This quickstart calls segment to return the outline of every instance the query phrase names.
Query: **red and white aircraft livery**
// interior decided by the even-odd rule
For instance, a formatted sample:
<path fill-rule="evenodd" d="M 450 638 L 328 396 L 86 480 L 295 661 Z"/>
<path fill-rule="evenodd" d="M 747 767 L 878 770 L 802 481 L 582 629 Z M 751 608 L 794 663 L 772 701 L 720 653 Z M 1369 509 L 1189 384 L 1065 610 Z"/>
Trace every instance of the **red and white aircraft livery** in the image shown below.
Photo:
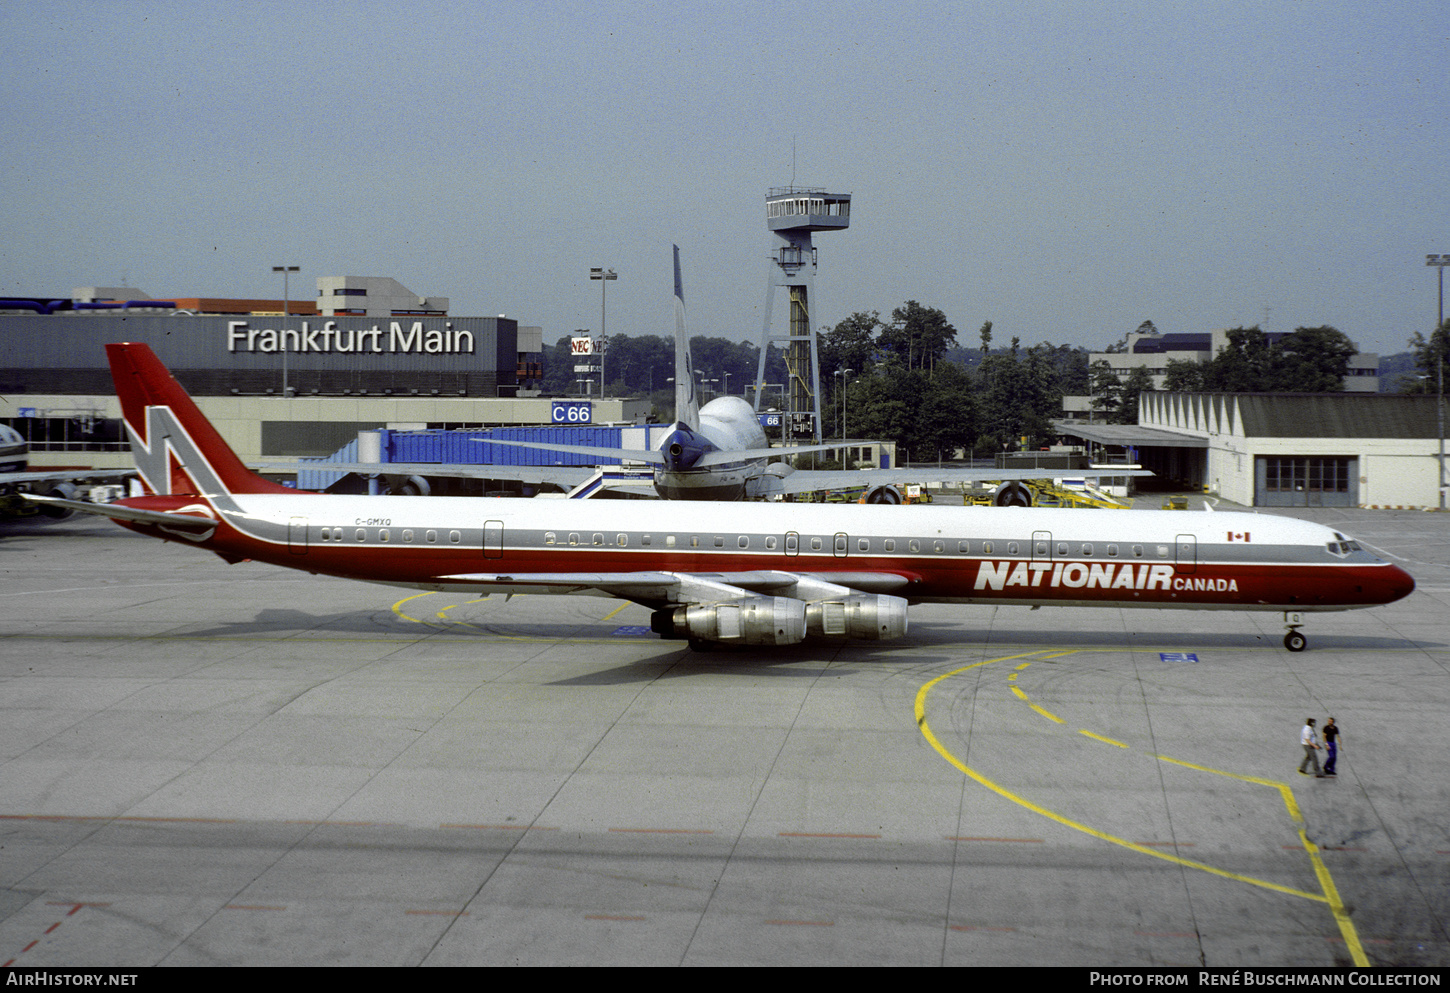
<path fill-rule="evenodd" d="M 888 639 L 905 634 L 910 603 L 1100 606 L 1283 611 L 1290 651 L 1304 649 L 1301 612 L 1355 609 L 1397 601 L 1415 589 L 1412 577 L 1331 528 L 1287 518 L 1236 513 L 815 504 L 599 501 L 333 495 L 292 491 L 249 472 L 147 345 L 115 344 L 106 346 L 139 474 L 150 494 L 103 505 L 75 503 L 72 509 L 107 516 L 140 533 L 213 551 L 228 561 L 251 559 L 316 573 L 424 590 L 613 596 L 650 607 L 654 631 L 704 649 L 716 644 L 789 645 L 813 636 Z M 74 502 L 36 496 L 37 502 L 70 506 Z"/>

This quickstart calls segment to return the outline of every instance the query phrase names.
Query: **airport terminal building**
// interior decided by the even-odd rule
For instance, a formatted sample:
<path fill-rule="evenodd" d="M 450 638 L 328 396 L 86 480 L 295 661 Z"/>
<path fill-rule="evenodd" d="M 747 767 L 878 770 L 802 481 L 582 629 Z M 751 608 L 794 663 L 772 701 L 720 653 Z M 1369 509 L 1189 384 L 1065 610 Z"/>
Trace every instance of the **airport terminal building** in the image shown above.
<path fill-rule="evenodd" d="M 0 419 L 31 441 L 31 467 L 116 468 L 130 464 L 104 344 L 130 340 L 149 344 L 245 461 L 330 455 L 364 431 L 553 424 L 558 401 L 537 396 L 543 330 L 507 317 L 455 317 L 447 314 L 448 298 L 418 296 L 386 277 L 324 277 L 315 302 L 284 300 L 152 299 L 132 288 L 80 288 L 68 300 L 0 299 Z M 649 412 L 645 400 L 587 400 L 586 423 L 635 423 Z"/>

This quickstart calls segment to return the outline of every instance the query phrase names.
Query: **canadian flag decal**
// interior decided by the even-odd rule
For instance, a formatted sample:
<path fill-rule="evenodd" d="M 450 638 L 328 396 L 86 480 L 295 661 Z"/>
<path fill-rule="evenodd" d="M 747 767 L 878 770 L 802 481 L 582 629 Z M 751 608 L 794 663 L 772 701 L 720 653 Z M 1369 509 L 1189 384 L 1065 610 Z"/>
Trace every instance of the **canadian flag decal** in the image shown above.
<path fill-rule="evenodd" d="M 1227 539 L 1230 543 L 1236 541 L 1250 542 L 1250 532 L 1235 533 L 1234 532 L 1227 532 Z"/>

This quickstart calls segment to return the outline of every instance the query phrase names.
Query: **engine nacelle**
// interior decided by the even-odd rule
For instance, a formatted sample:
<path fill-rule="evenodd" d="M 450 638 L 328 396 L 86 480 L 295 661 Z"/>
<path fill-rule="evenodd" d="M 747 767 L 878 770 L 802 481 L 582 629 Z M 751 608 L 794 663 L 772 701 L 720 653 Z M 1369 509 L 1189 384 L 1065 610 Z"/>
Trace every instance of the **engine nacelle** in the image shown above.
<path fill-rule="evenodd" d="M 888 640 L 903 636 L 907 630 L 908 602 L 903 598 L 886 595 L 857 594 L 838 599 L 816 601 L 806 604 L 806 630 L 813 636 L 841 637 L 874 640 Z"/>
<path fill-rule="evenodd" d="M 993 505 L 1000 507 L 1030 507 L 1035 503 L 1036 493 L 1031 487 L 1021 481 L 1006 481 L 998 488 L 993 498 Z"/>
<path fill-rule="evenodd" d="M 431 487 L 427 479 L 420 475 L 412 475 L 405 477 L 389 477 L 388 495 L 419 496 L 431 496 Z"/>
<path fill-rule="evenodd" d="M 887 504 L 898 505 L 904 502 L 902 491 L 896 486 L 888 484 L 878 484 L 867 489 L 863 497 L 863 502 L 869 504 Z"/>
<path fill-rule="evenodd" d="M 666 637 L 681 638 L 737 644 L 762 645 L 785 645 L 798 643 L 804 639 L 806 627 L 805 615 L 806 605 L 800 601 L 784 597 L 752 597 L 718 604 L 694 605 L 658 611 L 652 616 L 652 630 Z"/>
<path fill-rule="evenodd" d="M 76 486 L 68 482 L 61 482 L 54 485 L 46 494 L 52 497 L 74 501 L 80 499 L 80 495 Z M 68 508 L 42 505 L 39 511 L 44 516 L 58 520 L 65 520 L 73 516 L 74 511 Z"/>

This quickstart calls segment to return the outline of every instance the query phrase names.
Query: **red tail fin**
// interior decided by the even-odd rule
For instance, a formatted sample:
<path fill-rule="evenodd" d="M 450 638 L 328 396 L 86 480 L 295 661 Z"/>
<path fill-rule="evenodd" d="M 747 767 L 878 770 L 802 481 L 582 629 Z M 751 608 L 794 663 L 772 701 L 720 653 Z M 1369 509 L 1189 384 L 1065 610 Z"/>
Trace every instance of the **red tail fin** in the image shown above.
<path fill-rule="evenodd" d="M 153 493 L 216 496 L 220 492 L 239 493 L 296 492 L 261 478 L 248 470 L 149 346 L 143 343 L 119 343 L 105 346 L 132 446 L 133 458 L 145 484 Z"/>

